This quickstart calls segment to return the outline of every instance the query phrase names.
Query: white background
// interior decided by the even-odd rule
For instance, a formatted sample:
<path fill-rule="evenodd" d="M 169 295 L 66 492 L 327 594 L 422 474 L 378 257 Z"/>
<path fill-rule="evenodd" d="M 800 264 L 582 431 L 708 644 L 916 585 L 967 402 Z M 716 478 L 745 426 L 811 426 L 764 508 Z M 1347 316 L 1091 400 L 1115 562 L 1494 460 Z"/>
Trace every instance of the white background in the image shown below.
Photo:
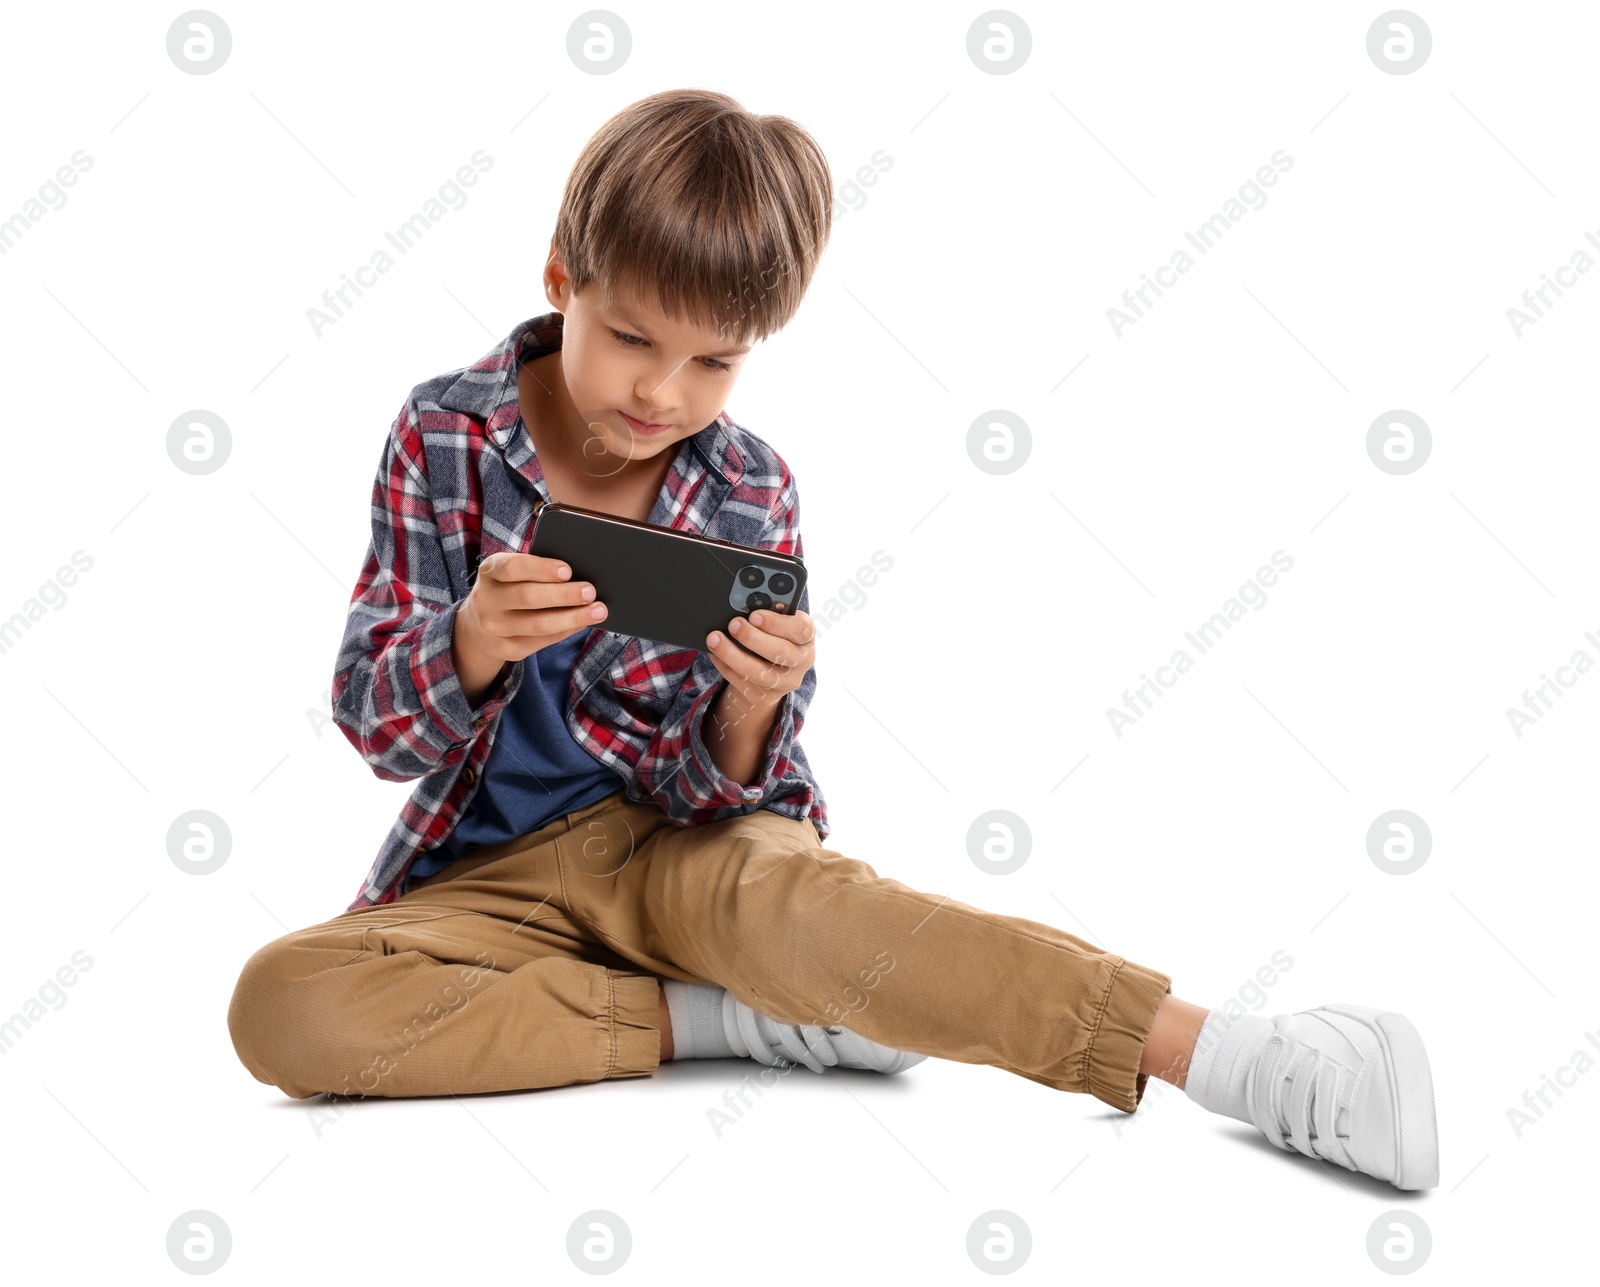
<path fill-rule="evenodd" d="M 1600 1034 L 1594 951 L 1595 670 L 1518 738 L 1505 712 L 1596 634 L 1594 369 L 1600 274 L 1589 272 L 1518 338 L 1506 311 L 1600 233 L 1593 67 L 1600 17 L 1590 5 L 1423 7 L 1434 50 L 1414 74 L 1385 74 L 1365 50 L 1380 5 L 1026 6 L 1033 53 L 1013 74 L 985 74 L 966 53 L 978 6 L 626 7 L 632 57 L 608 76 L 575 67 L 565 37 L 579 7 L 228 5 L 232 56 L 210 76 L 180 72 L 164 44 L 178 6 L 25 7 L 8 15 L 0 220 L 19 210 L 81 148 L 93 165 L 0 259 L 9 412 L 0 619 L 25 607 L 78 549 L 94 564 L 0 659 L 10 823 L 0 1016 L 20 1009 L 78 949 L 94 963 L 0 1061 L 9 1107 L 9 1259 L 168 1282 L 167 1226 L 196 1207 L 227 1221 L 233 1282 L 492 1272 L 516 1281 L 588 1281 L 565 1256 L 568 1224 L 601 1207 L 632 1229 L 631 1273 L 854 1280 L 895 1272 L 977 1282 L 965 1230 L 996 1207 L 1027 1222 L 1033 1280 L 1183 1281 L 1217 1256 L 1244 1282 L 1381 1279 L 1365 1252 L 1368 1225 L 1396 1207 L 1426 1220 L 1437 1281 L 1487 1281 L 1593 1259 L 1584 1238 L 1600 1069 L 1586 1073 L 1519 1138 L 1506 1113 Z M 1178 996 L 1219 1007 L 1280 949 L 1292 956 L 1262 1014 L 1351 1000 L 1405 1012 L 1427 1040 L 1438 1096 L 1443 1178 L 1422 1196 L 1289 1155 L 1155 1082 L 1135 1118 L 987 1067 L 931 1059 L 901 1077 L 788 1075 L 719 1140 L 705 1114 L 753 1066 L 732 1061 L 669 1064 L 652 1078 L 463 1100 L 365 1101 L 327 1127 L 237 1062 L 224 1017 L 240 965 L 265 941 L 345 910 L 409 788 L 377 780 L 323 712 L 347 604 L 368 543 L 371 480 L 388 427 L 415 383 L 479 359 L 520 320 L 548 310 L 539 279 L 567 168 L 605 118 L 652 91 L 708 86 L 811 129 L 831 162 L 843 212 L 800 315 L 750 359 L 728 411 L 779 449 L 799 479 L 813 614 L 879 550 L 894 566 L 818 642 L 819 689 L 802 735 L 835 828 L 828 844 L 914 886 L 1064 928 L 1171 975 Z M 493 169 L 320 339 L 306 314 L 480 148 Z M 1106 714 L 1279 549 L 1293 570 L 1120 738 Z M 1282 148 L 1293 167 L 1120 339 L 1106 314 Z M 221 415 L 234 439 L 225 468 L 193 478 L 167 458 L 168 426 L 195 407 Z M 196 878 L 168 859 L 166 828 L 191 808 L 224 817 L 234 846 L 221 871 Z M 1427 820 L 1434 850 L 1413 875 L 1380 872 L 1365 850 L 1371 821 L 1399 807 Z M 1398 407 L 1428 422 L 1433 454 L 1409 476 L 1383 473 L 1366 454 L 1368 425 Z M 1002 807 L 1026 820 L 1034 848 L 1014 875 L 981 872 L 966 849 L 972 819 Z M 1032 454 L 1003 477 L 974 466 L 967 430 L 993 408 L 1027 422 Z M 842 190 L 879 149 L 893 159 L 870 189 Z"/>

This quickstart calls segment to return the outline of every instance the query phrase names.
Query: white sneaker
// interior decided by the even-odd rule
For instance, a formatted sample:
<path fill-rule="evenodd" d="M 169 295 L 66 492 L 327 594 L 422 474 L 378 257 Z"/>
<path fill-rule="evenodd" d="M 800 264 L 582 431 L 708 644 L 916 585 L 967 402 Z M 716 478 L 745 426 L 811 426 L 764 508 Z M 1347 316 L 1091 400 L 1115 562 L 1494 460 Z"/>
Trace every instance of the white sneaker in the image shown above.
<path fill-rule="evenodd" d="M 1420 1037 L 1412 1023 L 1401 1014 L 1353 1004 L 1329 1004 L 1312 1010 L 1272 1017 L 1274 1029 L 1257 1059 L 1249 1084 L 1248 1110 L 1254 1123 L 1274 1145 L 1388 1181 L 1402 1191 L 1437 1187 L 1439 1176 L 1439 1149 L 1430 1065 Z"/>
<path fill-rule="evenodd" d="M 767 1065 L 789 1066 L 798 1061 L 815 1072 L 822 1073 L 827 1065 L 897 1074 L 927 1059 L 925 1054 L 895 1050 L 839 1026 L 785 1025 L 748 1007 L 728 991 L 723 998 L 723 1021 L 725 1034 L 736 1055 L 750 1058 Z"/>

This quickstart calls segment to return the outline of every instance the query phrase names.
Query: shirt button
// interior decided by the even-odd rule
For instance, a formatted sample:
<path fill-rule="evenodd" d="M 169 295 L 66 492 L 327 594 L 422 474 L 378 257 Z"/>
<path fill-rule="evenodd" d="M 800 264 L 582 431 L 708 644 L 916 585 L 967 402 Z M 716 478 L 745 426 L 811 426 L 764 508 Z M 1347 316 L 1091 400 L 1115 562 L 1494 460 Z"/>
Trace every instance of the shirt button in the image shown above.
<path fill-rule="evenodd" d="M 476 770 L 469 764 L 464 769 L 462 775 L 463 780 L 470 786 L 476 779 Z"/>
<path fill-rule="evenodd" d="M 472 722 L 472 728 L 476 730 L 480 730 L 484 728 L 488 722 L 487 718 L 481 716 L 476 718 Z"/>

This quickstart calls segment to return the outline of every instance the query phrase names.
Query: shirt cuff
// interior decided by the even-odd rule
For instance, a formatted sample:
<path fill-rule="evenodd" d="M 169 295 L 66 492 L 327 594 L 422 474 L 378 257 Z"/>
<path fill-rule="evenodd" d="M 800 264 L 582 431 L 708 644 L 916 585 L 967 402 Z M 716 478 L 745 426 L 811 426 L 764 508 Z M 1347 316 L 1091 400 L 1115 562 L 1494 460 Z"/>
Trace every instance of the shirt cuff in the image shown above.
<path fill-rule="evenodd" d="M 747 786 L 726 775 L 715 762 L 703 737 L 703 726 L 713 705 L 728 684 L 725 678 L 719 683 L 711 685 L 691 704 L 686 722 L 690 762 L 683 771 L 698 806 L 754 806 L 764 799 L 775 784 L 777 764 L 783 749 L 793 738 L 795 693 L 785 693 L 772 718 L 772 728 L 762 755 L 756 785 Z"/>
<path fill-rule="evenodd" d="M 455 621 L 461 604 L 457 602 L 440 611 L 425 624 L 411 651 L 411 677 L 421 707 L 454 747 L 471 742 L 512 698 L 521 663 L 504 666 L 476 709 L 469 705 L 454 664 L 452 644 Z"/>

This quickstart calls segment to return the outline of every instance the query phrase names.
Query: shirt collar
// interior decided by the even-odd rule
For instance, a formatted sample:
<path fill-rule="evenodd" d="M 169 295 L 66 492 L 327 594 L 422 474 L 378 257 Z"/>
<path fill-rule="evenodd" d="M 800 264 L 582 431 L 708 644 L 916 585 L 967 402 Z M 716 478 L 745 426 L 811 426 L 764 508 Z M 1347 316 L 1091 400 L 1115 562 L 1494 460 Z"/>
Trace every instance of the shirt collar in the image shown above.
<path fill-rule="evenodd" d="M 442 409 L 462 412 L 484 422 L 488 437 L 499 447 L 514 468 L 543 481 L 528 432 L 521 418 L 516 374 L 523 363 L 560 349 L 565 316 L 557 310 L 521 321 L 504 340 L 460 375 L 438 400 Z M 708 426 L 685 440 L 707 469 L 717 472 L 731 487 L 744 475 L 743 454 L 733 442 L 732 425 L 724 409 Z"/>

